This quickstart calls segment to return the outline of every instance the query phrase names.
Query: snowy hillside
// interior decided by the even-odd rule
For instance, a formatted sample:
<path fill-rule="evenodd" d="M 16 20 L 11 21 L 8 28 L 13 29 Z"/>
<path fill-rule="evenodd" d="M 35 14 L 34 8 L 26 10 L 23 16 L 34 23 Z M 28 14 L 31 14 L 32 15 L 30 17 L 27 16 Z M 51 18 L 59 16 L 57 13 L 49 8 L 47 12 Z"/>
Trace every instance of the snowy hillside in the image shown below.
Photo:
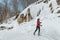
<path fill-rule="evenodd" d="M 27 13 L 27 9 L 30 8 L 31 12 L 31 14 L 33 18 L 30 22 L 26 22 L 19 24 L 18 23 L 16 18 L 16 20 L 12 20 L 13 18 L 10 19 L 13 21 L 8 21 L 8 22 L 0 25 L 1 26 L 6 26 L 6 29 L 0 31 L 0 40 L 60 40 L 60 17 L 57 16 L 60 16 L 60 14 L 57 13 L 58 10 L 60 10 L 60 8 L 56 8 L 59 7 L 56 2 L 56 0 L 51 0 L 49 1 L 47 2 L 49 3 L 45 3 L 42 1 L 41 3 L 37 4 L 36 3 L 36 2 L 32 4 L 25 9 L 23 10 L 24 11 L 19 14 L 21 15 L 23 13 L 25 16 Z M 40 32 L 41 36 L 38 36 L 36 32 L 36 34 L 34 37 L 33 33 L 36 27 L 36 22 L 37 18 L 41 18 L 40 19 L 42 23 L 41 26 L 42 24 Z M 50 3 L 52 3 L 52 10 L 50 10 L 50 6 L 49 8 Z M 38 17 L 37 15 L 40 10 L 41 10 L 41 11 Z M 13 27 L 13 28 L 9 30 L 8 27 Z M 55 10 L 52 12 L 50 11 Z M 38 0 L 38 2 L 39 2 L 39 1 Z"/>

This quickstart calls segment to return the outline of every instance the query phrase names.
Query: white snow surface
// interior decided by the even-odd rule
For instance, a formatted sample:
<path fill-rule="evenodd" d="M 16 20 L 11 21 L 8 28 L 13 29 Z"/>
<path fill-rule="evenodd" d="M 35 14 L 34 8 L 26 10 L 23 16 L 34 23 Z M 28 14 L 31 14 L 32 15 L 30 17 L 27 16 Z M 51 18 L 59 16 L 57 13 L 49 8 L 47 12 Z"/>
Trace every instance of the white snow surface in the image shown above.
<path fill-rule="evenodd" d="M 23 12 L 21 12 L 22 15 L 22 13 L 25 14 L 26 16 L 27 10 L 29 8 L 31 9 L 31 14 L 33 18 L 30 22 L 24 22 L 24 23 L 18 24 L 17 20 L 8 21 L 8 23 L 1 24 L 0 26 L 6 26 L 6 27 L 15 27 L 12 29 L 11 30 L 7 30 L 7 29 L 3 30 L 0 31 L 0 40 L 60 40 L 60 18 L 58 17 L 60 14 L 58 14 L 55 12 L 55 14 L 51 14 L 50 10 L 48 6 L 49 5 L 49 3 L 48 4 L 42 2 L 36 5 L 36 4 L 33 5 L 32 3 L 31 5 L 27 7 L 26 9 L 25 8 Z M 37 31 L 35 36 L 33 35 L 33 33 L 35 30 L 36 29 L 36 20 L 37 20 L 37 18 L 40 18 L 40 19 L 42 23 L 40 24 L 43 25 L 40 27 L 40 36 L 37 35 Z M 37 16 L 37 12 L 40 10 L 41 10 L 41 12 L 39 16 Z M 51 0 L 50 2 L 52 1 L 52 2 L 55 2 L 53 3 L 54 4 L 54 7 L 55 7 L 55 4 L 54 3 L 56 3 L 56 1 L 53 0 L 53 1 Z M 54 10 L 57 11 L 57 10 Z M 13 19 L 13 18 L 10 18 Z M 54 8 L 55 9 L 55 8 Z"/>

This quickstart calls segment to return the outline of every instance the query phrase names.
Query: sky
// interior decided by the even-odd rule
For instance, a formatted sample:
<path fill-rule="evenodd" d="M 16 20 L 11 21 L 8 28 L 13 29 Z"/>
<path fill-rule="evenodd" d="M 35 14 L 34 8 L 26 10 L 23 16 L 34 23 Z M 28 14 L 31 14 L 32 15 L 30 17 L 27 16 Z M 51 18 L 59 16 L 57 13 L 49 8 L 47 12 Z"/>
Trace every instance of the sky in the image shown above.
<path fill-rule="evenodd" d="M 0 0 L 0 3 L 2 3 L 2 0 Z"/>

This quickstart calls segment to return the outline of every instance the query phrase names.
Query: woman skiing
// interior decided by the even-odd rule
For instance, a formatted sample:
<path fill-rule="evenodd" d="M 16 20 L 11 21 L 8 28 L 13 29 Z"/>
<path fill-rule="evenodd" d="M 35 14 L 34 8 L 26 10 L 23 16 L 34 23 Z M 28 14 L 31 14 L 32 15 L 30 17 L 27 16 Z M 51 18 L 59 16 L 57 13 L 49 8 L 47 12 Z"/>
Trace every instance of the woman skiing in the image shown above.
<path fill-rule="evenodd" d="M 38 29 L 38 37 L 40 34 L 40 29 L 41 23 L 39 17 L 37 20 L 37 24 L 35 32 L 34 30 L 34 36 L 35 34 L 35 33 Z"/>

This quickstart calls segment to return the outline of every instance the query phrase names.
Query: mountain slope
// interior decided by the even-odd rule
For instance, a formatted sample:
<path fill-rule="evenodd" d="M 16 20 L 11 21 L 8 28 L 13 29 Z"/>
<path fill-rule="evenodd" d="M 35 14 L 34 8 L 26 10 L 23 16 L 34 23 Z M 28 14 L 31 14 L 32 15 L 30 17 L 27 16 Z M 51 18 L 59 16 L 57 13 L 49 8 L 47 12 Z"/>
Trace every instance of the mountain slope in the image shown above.
<path fill-rule="evenodd" d="M 57 16 L 60 16 L 59 13 L 58 15 L 56 11 L 59 11 L 55 9 L 57 8 L 54 6 L 53 7 L 53 9 L 54 11 L 52 15 L 51 11 L 49 7 L 50 3 L 54 3 L 53 4 L 54 5 L 56 4 L 54 4 L 56 1 L 54 1 L 50 0 L 48 3 L 44 3 L 42 2 L 38 4 L 34 3 L 29 6 L 22 12 L 21 13 L 20 15 L 23 13 L 25 16 L 27 12 L 27 9 L 30 8 L 31 12 L 31 14 L 33 18 L 30 22 L 26 22 L 19 24 L 18 24 L 17 20 L 13 20 L 10 24 L 6 23 L 9 24 L 6 26 L 10 25 L 8 26 L 13 26 L 14 28 L 10 30 L 5 29 L 5 30 L 2 31 L 1 29 L 0 34 L 0 39 L 3 40 L 60 40 L 60 30 L 59 32 L 60 28 L 60 18 Z M 34 31 L 36 26 L 36 22 L 37 18 L 41 18 L 40 19 L 42 23 L 41 26 L 42 24 L 41 29 L 40 33 L 41 35 L 42 36 L 38 36 L 36 32 L 36 35 L 34 37 L 33 33 Z M 39 15 L 38 17 L 37 15 L 39 11 L 40 9 L 41 11 Z M 60 10 L 60 9 L 59 8 L 59 10 Z M 4 25 L 4 24 L 3 23 L 3 25 Z"/>

